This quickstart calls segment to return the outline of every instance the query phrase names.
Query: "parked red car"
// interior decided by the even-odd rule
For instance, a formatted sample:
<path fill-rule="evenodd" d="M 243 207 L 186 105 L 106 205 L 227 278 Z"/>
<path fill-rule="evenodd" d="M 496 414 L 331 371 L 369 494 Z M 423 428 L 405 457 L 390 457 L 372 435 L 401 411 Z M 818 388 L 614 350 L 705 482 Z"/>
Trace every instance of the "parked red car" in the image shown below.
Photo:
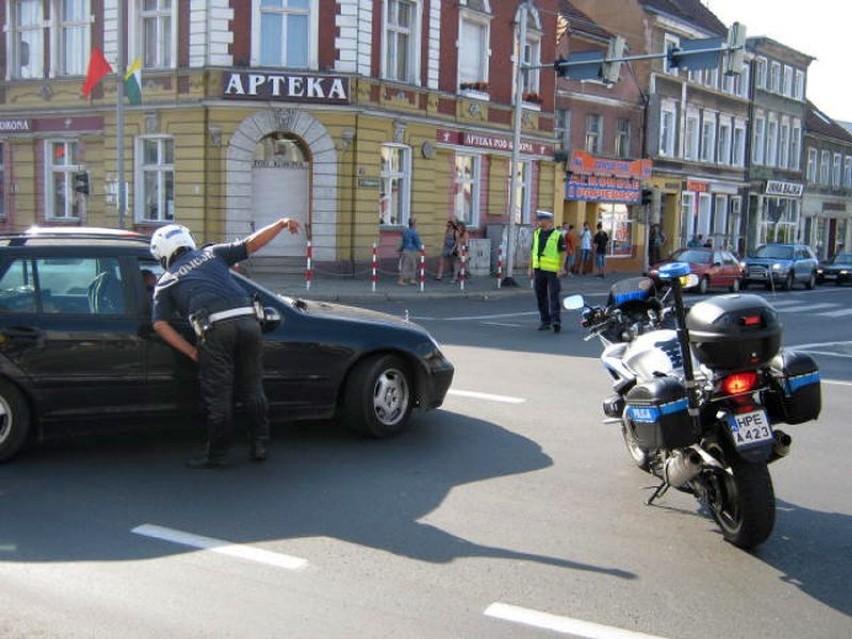
<path fill-rule="evenodd" d="M 711 288 L 726 288 L 733 292 L 739 291 L 742 277 L 742 267 L 738 259 L 729 251 L 704 247 L 679 249 L 672 254 L 665 260 L 651 266 L 647 275 L 659 283 L 659 268 L 668 263 L 675 262 L 689 263 L 691 273 L 699 277 L 699 282 L 696 287 L 699 293 L 704 294 Z"/>

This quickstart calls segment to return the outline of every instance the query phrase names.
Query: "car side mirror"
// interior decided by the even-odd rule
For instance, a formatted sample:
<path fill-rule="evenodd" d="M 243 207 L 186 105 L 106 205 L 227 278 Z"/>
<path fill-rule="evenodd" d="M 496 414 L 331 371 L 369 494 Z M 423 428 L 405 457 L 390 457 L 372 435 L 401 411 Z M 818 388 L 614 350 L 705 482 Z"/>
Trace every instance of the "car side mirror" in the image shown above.
<path fill-rule="evenodd" d="M 263 317 L 261 320 L 261 328 L 264 333 L 273 331 L 280 326 L 282 319 L 280 312 L 273 307 L 263 307 Z"/>

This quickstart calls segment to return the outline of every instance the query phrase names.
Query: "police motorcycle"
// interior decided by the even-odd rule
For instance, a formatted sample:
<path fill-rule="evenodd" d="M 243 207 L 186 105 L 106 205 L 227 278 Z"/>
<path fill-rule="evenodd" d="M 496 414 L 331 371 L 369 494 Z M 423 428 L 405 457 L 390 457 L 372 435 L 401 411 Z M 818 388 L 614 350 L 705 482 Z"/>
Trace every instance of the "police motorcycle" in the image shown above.
<path fill-rule="evenodd" d="M 659 485 L 646 503 L 650 505 L 670 488 L 693 494 L 718 524 L 725 539 L 739 548 L 752 549 L 770 537 L 775 521 L 775 497 L 768 465 L 789 454 L 793 440 L 778 424 L 798 424 L 817 419 L 822 406 L 819 368 L 809 355 L 781 348 L 782 327 L 777 312 L 763 298 L 752 294 L 728 294 L 701 301 L 686 309 L 682 289 L 698 283 L 687 264 L 673 263 L 663 266 L 659 275 L 668 288 L 662 295 L 649 278 L 632 278 L 613 284 L 606 306 L 588 306 L 580 294 L 566 297 L 562 305 L 568 310 L 582 310 L 582 325 L 588 329 L 587 340 L 597 336 L 604 347 L 600 359 L 613 381 L 613 394 L 602 403 L 607 422 L 619 423 L 627 449 L 637 466 L 661 479 Z"/>

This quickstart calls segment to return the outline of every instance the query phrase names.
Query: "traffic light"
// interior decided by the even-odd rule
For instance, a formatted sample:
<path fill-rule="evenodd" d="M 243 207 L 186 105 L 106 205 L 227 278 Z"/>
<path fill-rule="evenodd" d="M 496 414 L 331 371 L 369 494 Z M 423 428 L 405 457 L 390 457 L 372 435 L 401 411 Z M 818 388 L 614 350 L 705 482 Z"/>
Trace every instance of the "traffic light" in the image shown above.
<path fill-rule="evenodd" d="M 714 69 L 719 67 L 720 53 L 723 49 L 723 43 L 722 38 L 709 38 L 705 39 L 682 39 L 678 46 L 669 45 L 666 55 L 670 67 L 679 69 L 685 67 L 691 70 L 702 69 Z"/>
<path fill-rule="evenodd" d="M 78 193 L 85 195 L 89 195 L 89 173 L 84 171 L 74 173 L 73 178 L 74 186 L 74 190 Z"/>
<path fill-rule="evenodd" d="M 740 23 L 736 22 L 731 25 L 728 32 L 727 45 L 729 49 L 726 55 L 724 73 L 730 75 L 741 73 L 745 54 L 746 27 Z"/>
<path fill-rule="evenodd" d="M 626 46 L 626 39 L 620 36 L 616 36 L 610 39 L 607 52 L 606 59 L 603 63 L 601 71 L 602 81 L 608 84 L 614 84 L 618 82 L 622 60 Z"/>

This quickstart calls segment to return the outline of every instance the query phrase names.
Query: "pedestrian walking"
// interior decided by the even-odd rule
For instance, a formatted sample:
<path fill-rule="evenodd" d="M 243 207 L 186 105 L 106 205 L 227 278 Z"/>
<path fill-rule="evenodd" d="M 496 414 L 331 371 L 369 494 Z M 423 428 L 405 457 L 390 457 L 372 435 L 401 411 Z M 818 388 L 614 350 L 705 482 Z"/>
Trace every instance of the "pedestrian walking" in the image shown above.
<path fill-rule="evenodd" d="M 580 262 L 579 269 L 581 274 L 586 274 L 592 271 L 592 236 L 588 222 L 584 222 L 580 237 Z"/>
<path fill-rule="evenodd" d="M 649 263 L 651 265 L 659 263 L 662 258 L 662 248 L 665 243 L 667 238 L 660 228 L 658 224 L 652 224 L 649 233 L 648 247 Z"/>
<path fill-rule="evenodd" d="M 602 228 L 602 223 L 598 222 L 596 226 L 596 232 L 593 238 L 594 254 L 595 264 L 598 271 L 597 275 L 602 278 L 605 276 L 605 263 L 607 247 L 609 240 L 609 236 Z"/>
<path fill-rule="evenodd" d="M 184 226 L 172 224 L 161 227 L 151 236 L 150 251 L 165 269 L 154 290 L 152 314 L 153 328 L 164 341 L 197 363 L 201 394 L 206 410 L 208 440 L 205 454 L 188 460 L 188 467 L 198 469 L 215 469 L 227 466 L 233 428 L 233 403 L 236 396 L 241 400 L 248 414 L 251 458 L 263 462 L 267 457 L 270 437 L 267 400 L 262 385 L 262 337 L 257 305 L 231 275 L 230 267 L 264 247 L 286 228 L 292 234 L 299 232 L 299 221 L 283 217 L 243 239 L 232 243 L 211 245 L 199 250 L 189 230 Z M 176 315 L 189 320 L 197 338 L 194 345 L 182 336 L 169 322 Z"/>
<path fill-rule="evenodd" d="M 531 259 L 528 275 L 533 278 L 535 292 L 540 319 L 538 330 L 548 330 L 552 327 L 553 331 L 558 334 L 561 330 L 561 314 L 560 299 L 561 283 L 559 278 L 565 273 L 566 247 L 564 235 L 553 227 L 553 213 L 539 209 L 536 214 L 538 226 L 533 235 Z"/>
<path fill-rule="evenodd" d="M 408 226 L 403 232 L 399 249 L 400 253 L 399 272 L 398 285 L 416 284 L 415 276 L 418 258 L 422 243 L 419 235 L 416 229 L 416 218 L 409 218 Z"/>
<path fill-rule="evenodd" d="M 439 260 L 437 273 L 435 279 L 439 281 L 443 279 L 443 274 L 446 266 L 449 265 L 449 269 L 452 270 L 454 261 L 454 253 L 456 245 L 457 235 L 457 228 L 456 223 L 452 220 L 448 220 L 446 224 L 442 252 Z"/>

